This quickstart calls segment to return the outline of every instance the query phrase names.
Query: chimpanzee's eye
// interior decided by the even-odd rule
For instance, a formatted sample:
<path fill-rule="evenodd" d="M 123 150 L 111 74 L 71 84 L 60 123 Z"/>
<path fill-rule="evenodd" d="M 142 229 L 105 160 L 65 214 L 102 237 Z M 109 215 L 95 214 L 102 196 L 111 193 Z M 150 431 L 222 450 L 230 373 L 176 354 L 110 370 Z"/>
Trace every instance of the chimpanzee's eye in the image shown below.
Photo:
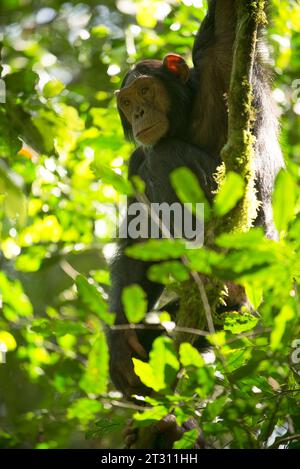
<path fill-rule="evenodd" d="M 130 100 L 129 99 L 125 99 L 122 101 L 122 105 L 125 107 L 128 107 L 130 104 Z"/>
<path fill-rule="evenodd" d="M 149 90 L 149 87 L 145 86 L 141 89 L 141 94 L 144 95 L 146 95 Z"/>

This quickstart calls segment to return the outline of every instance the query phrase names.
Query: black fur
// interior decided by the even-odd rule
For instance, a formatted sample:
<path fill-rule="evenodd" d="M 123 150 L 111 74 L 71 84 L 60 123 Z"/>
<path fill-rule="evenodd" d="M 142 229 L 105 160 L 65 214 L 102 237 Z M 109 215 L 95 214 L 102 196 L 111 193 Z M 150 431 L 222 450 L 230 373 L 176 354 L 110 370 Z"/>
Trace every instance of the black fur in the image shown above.
<path fill-rule="evenodd" d="M 218 157 L 210 157 L 205 153 L 195 146 L 174 138 L 166 138 L 152 148 L 138 148 L 131 157 L 129 167 L 129 177 L 136 175 L 140 176 L 146 184 L 146 196 L 151 203 L 161 203 L 165 202 L 172 204 L 179 201 L 170 182 L 170 175 L 177 167 L 187 167 L 192 170 L 197 177 L 198 181 L 207 197 L 212 201 L 212 192 L 217 188 L 213 176 L 220 161 Z M 136 260 L 129 257 L 124 252 L 127 247 L 139 241 L 128 238 L 120 240 L 118 252 L 111 265 L 111 275 L 110 310 L 117 313 L 117 325 L 126 323 L 121 300 L 122 290 L 127 286 L 135 283 L 140 285 L 147 294 L 149 312 L 152 310 L 163 290 L 163 285 L 150 281 L 147 277 L 147 271 L 153 263 Z M 115 385 L 128 397 L 133 393 L 142 393 L 146 391 L 133 373 L 132 357 L 134 354 L 128 347 L 124 333 L 116 332 L 109 332 L 110 356 L 110 370 L 112 379 Z M 157 334 L 143 331 L 137 335 L 144 348 L 148 350 L 153 339 Z M 134 201 L 129 200 L 129 205 Z"/>

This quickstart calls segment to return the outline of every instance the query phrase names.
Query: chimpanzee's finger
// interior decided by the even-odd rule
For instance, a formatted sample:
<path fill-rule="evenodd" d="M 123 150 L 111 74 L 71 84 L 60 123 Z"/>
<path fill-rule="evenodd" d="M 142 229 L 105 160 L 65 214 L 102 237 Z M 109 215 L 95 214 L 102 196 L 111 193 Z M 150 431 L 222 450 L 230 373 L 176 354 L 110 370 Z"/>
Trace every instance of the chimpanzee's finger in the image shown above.
<path fill-rule="evenodd" d="M 147 359 L 148 357 L 148 355 L 146 351 L 142 345 L 139 341 L 136 333 L 134 332 L 136 331 L 127 331 L 126 335 L 127 341 L 131 349 L 142 358 Z"/>

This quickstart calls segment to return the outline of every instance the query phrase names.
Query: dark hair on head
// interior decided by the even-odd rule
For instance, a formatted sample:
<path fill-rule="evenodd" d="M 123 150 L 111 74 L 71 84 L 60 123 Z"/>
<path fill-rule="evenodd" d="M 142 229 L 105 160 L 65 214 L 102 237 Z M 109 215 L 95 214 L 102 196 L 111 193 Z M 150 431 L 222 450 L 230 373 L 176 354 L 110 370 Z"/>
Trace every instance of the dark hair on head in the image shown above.
<path fill-rule="evenodd" d="M 152 76 L 161 80 L 170 98 L 171 106 L 168 115 L 170 125 L 170 129 L 168 133 L 168 137 L 177 136 L 175 137 L 185 139 L 187 136 L 187 129 L 190 118 L 194 93 L 194 87 L 192 77 L 184 84 L 175 74 L 171 72 L 164 66 L 162 61 L 156 60 L 144 60 L 136 65 L 133 70 L 128 71 L 122 82 L 121 88 L 125 87 L 131 78 L 137 78 L 142 75 Z M 119 109 L 119 112 L 125 136 L 129 141 L 134 141 L 132 127 L 126 118 L 123 112 Z"/>

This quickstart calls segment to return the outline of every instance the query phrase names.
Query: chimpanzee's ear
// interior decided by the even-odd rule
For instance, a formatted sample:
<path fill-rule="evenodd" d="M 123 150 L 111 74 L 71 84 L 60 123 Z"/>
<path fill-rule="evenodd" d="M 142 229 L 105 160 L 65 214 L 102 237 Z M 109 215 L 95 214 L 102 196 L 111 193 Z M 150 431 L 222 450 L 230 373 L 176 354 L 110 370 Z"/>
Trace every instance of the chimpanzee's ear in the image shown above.
<path fill-rule="evenodd" d="M 190 72 L 190 70 L 188 66 L 185 61 L 180 55 L 171 53 L 166 55 L 163 60 L 163 66 L 180 78 L 183 83 L 186 83 L 189 78 Z"/>

